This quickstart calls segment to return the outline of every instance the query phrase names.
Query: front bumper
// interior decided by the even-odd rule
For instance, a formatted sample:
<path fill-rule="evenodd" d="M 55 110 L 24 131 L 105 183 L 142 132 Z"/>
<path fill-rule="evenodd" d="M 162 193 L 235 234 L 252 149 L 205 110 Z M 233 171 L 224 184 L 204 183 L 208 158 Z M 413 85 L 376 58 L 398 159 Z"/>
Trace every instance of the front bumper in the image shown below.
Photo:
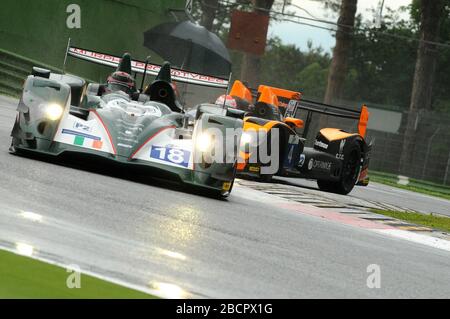
<path fill-rule="evenodd" d="M 138 159 L 132 159 L 122 156 L 118 156 L 111 154 L 62 143 L 56 142 L 51 142 L 44 139 L 35 139 L 30 145 L 15 145 L 14 147 L 17 152 L 24 151 L 31 154 L 37 154 L 57 158 L 63 160 L 67 158 L 80 158 L 79 164 L 82 160 L 85 164 L 96 162 L 100 164 L 112 164 L 117 166 L 117 169 L 124 171 L 136 169 L 136 171 L 143 172 L 146 176 L 162 178 L 179 182 L 226 195 L 230 192 L 234 179 L 234 171 L 221 167 L 207 171 L 195 170 L 180 168 Z"/>

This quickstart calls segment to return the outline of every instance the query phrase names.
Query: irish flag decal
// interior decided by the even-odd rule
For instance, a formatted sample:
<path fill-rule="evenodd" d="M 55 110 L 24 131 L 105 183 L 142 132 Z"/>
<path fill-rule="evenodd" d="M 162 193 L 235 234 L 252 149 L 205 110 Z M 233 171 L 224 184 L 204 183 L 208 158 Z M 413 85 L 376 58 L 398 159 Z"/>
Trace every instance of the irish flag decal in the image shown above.
<path fill-rule="evenodd" d="M 100 137 L 95 136 L 78 132 L 70 130 L 63 130 L 62 134 L 73 135 L 74 137 L 73 145 L 84 147 L 90 147 L 96 149 L 101 150 L 103 146 L 103 142 L 102 142 Z"/>

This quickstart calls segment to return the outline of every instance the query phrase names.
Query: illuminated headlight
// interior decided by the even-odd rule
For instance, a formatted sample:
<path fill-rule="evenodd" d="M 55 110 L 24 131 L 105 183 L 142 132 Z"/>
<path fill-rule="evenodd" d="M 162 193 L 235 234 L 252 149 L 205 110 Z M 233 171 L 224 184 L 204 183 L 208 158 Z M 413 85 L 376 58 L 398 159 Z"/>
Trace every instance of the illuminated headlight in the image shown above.
<path fill-rule="evenodd" d="M 46 117 L 52 121 L 56 121 L 56 120 L 60 119 L 63 113 L 63 107 L 57 104 L 48 104 L 45 109 L 45 113 Z"/>
<path fill-rule="evenodd" d="M 252 135 L 248 133 L 246 133 L 244 132 L 241 137 L 241 145 L 245 146 L 246 145 L 250 144 L 252 141 Z"/>
<path fill-rule="evenodd" d="M 210 134 L 202 133 L 197 137 L 196 144 L 197 150 L 203 153 L 209 152 L 211 149 L 213 145 L 213 140 Z"/>

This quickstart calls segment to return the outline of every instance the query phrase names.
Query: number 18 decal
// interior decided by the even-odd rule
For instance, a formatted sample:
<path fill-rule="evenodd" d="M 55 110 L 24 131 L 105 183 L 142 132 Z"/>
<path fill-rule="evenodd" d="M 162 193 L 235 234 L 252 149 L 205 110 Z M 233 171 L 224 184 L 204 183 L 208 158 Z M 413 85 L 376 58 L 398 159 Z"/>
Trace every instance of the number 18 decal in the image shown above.
<path fill-rule="evenodd" d="M 181 149 L 175 148 L 152 146 L 150 157 L 159 160 L 182 166 L 187 168 L 189 166 L 190 152 Z"/>

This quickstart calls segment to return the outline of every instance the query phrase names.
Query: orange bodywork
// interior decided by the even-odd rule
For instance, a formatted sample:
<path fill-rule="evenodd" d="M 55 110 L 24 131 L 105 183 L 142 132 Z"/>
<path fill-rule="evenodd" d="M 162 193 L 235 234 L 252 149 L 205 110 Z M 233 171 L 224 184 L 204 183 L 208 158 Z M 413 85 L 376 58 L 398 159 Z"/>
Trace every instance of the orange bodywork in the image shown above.
<path fill-rule="evenodd" d="M 333 128 L 327 128 L 320 130 L 320 132 L 328 141 L 333 141 L 345 139 L 349 137 L 357 135 L 357 134 L 348 133 L 343 131 L 339 129 Z"/>
<path fill-rule="evenodd" d="M 300 119 L 288 117 L 287 119 L 286 117 L 284 122 L 287 124 L 293 125 L 294 127 L 299 129 L 304 127 L 304 121 Z"/>
<path fill-rule="evenodd" d="M 264 87 L 261 92 L 258 102 L 265 103 L 269 105 L 272 105 L 278 108 L 279 104 L 278 98 L 276 94 L 272 91 L 272 89 L 268 87 Z"/>
<path fill-rule="evenodd" d="M 282 122 L 274 121 L 270 121 L 268 122 L 263 126 L 253 123 L 247 121 L 248 119 L 249 118 L 244 118 L 244 129 L 243 127 L 244 132 L 247 131 L 252 130 L 256 131 L 263 130 L 266 132 L 270 131 L 274 126 L 281 123 Z"/>
<path fill-rule="evenodd" d="M 280 104 L 279 98 L 294 99 L 300 99 L 301 95 L 300 93 L 261 85 L 258 90 L 259 94 L 258 102 L 274 106 L 278 108 Z M 268 132 L 277 125 L 286 124 L 282 122 L 276 121 L 269 121 L 263 125 L 256 124 L 248 121 L 248 118 L 244 118 L 244 132 L 254 131 L 256 132 L 261 131 Z M 237 171 L 243 171 L 246 167 L 251 154 L 244 152 L 240 153 L 241 160 L 237 166 Z M 234 91 L 241 94 L 235 96 L 241 97 L 245 95 L 244 93 L 246 88 L 240 81 L 236 81 L 233 87 L 232 93 Z M 287 118 L 285 122 L 299 128 L 303 127 L 304 123 L 301 119 Z"/>
<path fill-rule="evenodd" d="M 260 85 L 258 89 L 258 92 L 261 93 L 267 88 L 269 88 L 273 94 L 274 94 L 279 97 L 284 98 L 291 100 L 300 100 L 302 96 L 302 94 L 298 92 L 282 89 L 277 88 L 273 87 L 266 86 L 264 85 Z"/>
<path fill-rule="evenodd" d="M 244 124 L 243 131 L 246 132 L 252 131 L 257 132 L 261 131 L 261 130 L 267 133 L 268 132 L 275 126 L 280 124 L 282 122 L 274 121 L 270 121 L 265 124 L 266 125 L 261 125 L 254 123 L 248 121 L 249 118 L 244 118 Z M 237 167 L 237 171 L 241 171 L 245 170 L 246 167 L 250 158 L 251 154 L 242 151 L 241 150 L 240 155 L 241 160 L 238 162 Z"/>
<path fill-rule="evenodd" d="M 361 112 L 360 120 L 358 126 L 358 130 L 360 135 L 364 138 L 365 138 L 367 129 L 367 127 L 370 115 L 369 111 L 366 105 L 363 105 Z"/>
<path fill-rule="evenodd" d="M 231 96 L 238 97 L 248 102 L 248 103 L 252 103 L 253 98 L 252 95 L 251 91 L 240 81 L 236 80 L 234 83 L 230 93 Z"/>

